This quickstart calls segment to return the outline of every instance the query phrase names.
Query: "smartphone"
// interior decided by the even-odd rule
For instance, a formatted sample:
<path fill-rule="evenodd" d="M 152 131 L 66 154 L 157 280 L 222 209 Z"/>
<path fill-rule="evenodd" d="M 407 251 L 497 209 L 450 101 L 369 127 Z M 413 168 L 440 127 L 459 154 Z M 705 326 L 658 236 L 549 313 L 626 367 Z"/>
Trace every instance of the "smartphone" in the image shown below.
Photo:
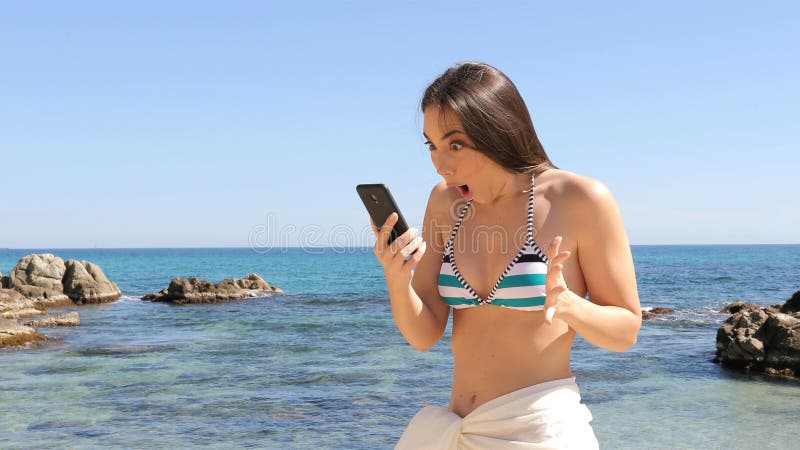
<path fill-rule="evenodd" d="M 408 226 L 404 218 L 392 196 L 387 186 L 383 184 L 359 184 L 356 189 L 364 204 L 372 220 L 379 229 L 383 225 L 392 212 L 396 212 L 399 217 L 392 230 L 388 243 L 392 243 L 397 238 L 408 230 Z"/>

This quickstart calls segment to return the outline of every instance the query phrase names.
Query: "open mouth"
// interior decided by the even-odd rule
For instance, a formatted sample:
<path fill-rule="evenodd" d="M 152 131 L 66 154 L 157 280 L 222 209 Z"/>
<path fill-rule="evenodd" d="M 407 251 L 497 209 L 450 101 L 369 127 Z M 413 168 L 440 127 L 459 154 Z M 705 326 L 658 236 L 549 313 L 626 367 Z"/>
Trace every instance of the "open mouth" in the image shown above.
<path fill-rule="evenodd" d="M 469 198 L 470 196 L 470 191 L 469 186 L 465 184 L 466 185 L 461 185 L 457 186 L 458 189 L 460 194 L 465 198 Z"/>

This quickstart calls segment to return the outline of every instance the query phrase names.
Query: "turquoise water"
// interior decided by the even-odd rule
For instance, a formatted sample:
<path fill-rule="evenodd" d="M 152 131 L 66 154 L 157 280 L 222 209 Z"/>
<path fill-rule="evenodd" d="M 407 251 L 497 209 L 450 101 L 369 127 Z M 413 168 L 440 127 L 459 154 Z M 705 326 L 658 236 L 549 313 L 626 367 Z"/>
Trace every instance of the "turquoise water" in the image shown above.
<path fill-rule="evenodd" d="M 393 324 L 381 270 L 370 249 L 274 250 L 264 255 L 248 249 L 79 249 L 50 251 L 64 258 L 88 259 L 99 264 L 126 295 L 112 304 L 54 309 L 53 313 L 77 309 L 83 324 L 77 328 L 41 329 L 56 342 L 40 350 L 0 351 L 0 448 L 185 448 L 207 446 L 222 448 L 391 448 L 412 416 L 425 404 L 448 404 L 452 367 L 448 332 L 432 351 L 420 354 L 407 345 Z M 731 300 L 781 303 L 800 287 L 800 245 L 759 245 L 751 246 L 633 246 L 642 305 L 678 308 L 678 314 L 645 322 L 636 347 L 622 355 L 593 347 L 578 338 L 573 355 L 573 370 L 585 401 L 594 415 L 593 425 L 602 448 L 796 448 L 796 419 L 800 413 L 800 385 L 729 372 L 712 363 L 716 330 L 725 316 L 715 312 Z M 193 275 L 214 280 L 256 272 L 289 294 L 213 305 L 172 306 L 139 301 L 139 296 L 165 287 L 172 277 Z M 37 250 L 0 250 L 0 271 L 7 274 L 20 257 Z"/>

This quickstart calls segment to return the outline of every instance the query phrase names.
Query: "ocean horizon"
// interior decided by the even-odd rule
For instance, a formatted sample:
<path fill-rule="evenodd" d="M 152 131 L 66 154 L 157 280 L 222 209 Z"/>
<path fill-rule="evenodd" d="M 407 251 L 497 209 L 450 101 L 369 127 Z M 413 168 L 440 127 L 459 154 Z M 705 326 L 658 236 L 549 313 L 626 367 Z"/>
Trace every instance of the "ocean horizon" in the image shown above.
<path fill-rule="evenodd" d="M 417 352 L 406 343 L 393 322 L 381 267 L 369 247 L 313 247 L 274 248 L 264 252 L 245 247 L 165 248 L 0 249 L 0 272 L 7 275 L 21 256 L 34 252 L 92 261 L 120 286 L 124 297 L 110 304 L 50 308 L 50 313 L 79 312 L 81 327 L 40 329 L 51 341 L 42 349 L 1 351 L 0 448 L 195 448 L 392 448 L 412 416 L 425 404 L 448 404 L 452 371 L 449 326 L 441 341 L 427 353 Z M 670 307 L 677 312 L 644 321 L 637 345 L 625 354 L 595 348 L 578 336 L 572 354 L 572 368 L 602 448 L 792 448 L 795 444 L 794 427 L 800 408 L 800 383 L 733 371 L 714 363 L 716 331 L 728 315 L 718 312 L 725 304 L 738 300 L 766 305 L 785 302 L 800 286 L 800 244 L 664 244 L 632 246 L 642 307 Z M 142 301 L 140 296 L 165 288 L 175 276 L 197 276 L 213 282 L 255 272 L 287 294 L 215 304 L 176 306 Z"/>

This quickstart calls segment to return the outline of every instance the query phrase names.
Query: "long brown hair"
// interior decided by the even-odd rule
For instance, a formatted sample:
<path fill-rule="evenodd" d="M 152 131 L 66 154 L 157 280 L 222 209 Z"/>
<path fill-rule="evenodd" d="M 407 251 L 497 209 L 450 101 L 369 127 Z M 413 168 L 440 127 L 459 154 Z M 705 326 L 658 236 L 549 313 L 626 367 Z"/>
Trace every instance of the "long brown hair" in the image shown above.
<path fill-rule="evenodd" d="M 550 160 L 540 142 L 536 133 L 526 105 L 515 85 L 503 72 L 487 64 L 479 62 L 461 62 L 449 68 L 426 88 L 421 103 L 422 113 L 428 106 L 437 106 L 442 114 L 448 111 L 455 113 L 460 119 L 466 133 L 475 144 L 477 150 L 511 172 L 524 173 L 538 173 L 549 168 L 557 168 Z"/>

